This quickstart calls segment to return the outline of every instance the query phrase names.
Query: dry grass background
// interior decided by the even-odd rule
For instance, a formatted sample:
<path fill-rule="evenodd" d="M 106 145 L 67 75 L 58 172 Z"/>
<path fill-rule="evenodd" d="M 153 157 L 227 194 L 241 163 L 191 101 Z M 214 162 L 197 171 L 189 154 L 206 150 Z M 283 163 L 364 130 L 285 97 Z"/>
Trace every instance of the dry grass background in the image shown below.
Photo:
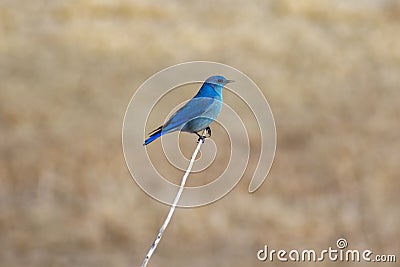
<path fill-rule="evenodd" d="M 28 1 L 0 0 L 0 266 L 139 266 L 169 208 L 148 198 L 131 179 L 124 162 L 121 145 L 121 128 L 124 111 L 135 89 L 153 73 L 173 64 L 194 60 L 209 60 L 228 64 L 245 72 L 262 88 L 274 112 L 278 134 L 276 159 L 267 181 L 257 193 L 252 195 L 246 193 L 248 181 L 241 183 L 231 194 L 212 205 L 195 209 L 181 209 L 177 211 L 150 265 L 155 266 L 263 266 L 271 264 L 258 262 L 255 252 L 266 244 L 275 249 L 323 249 L 334 245 L 339 237 L 346 236 L 350 248 L 370 249 L 377 253 L 399 254 L 400 135 L 400 5 L 398 1 L 277 1 L 123 1 L 99 0 L 63 1 Z M 342 265 L 326 262 L 317 266 Z"/>

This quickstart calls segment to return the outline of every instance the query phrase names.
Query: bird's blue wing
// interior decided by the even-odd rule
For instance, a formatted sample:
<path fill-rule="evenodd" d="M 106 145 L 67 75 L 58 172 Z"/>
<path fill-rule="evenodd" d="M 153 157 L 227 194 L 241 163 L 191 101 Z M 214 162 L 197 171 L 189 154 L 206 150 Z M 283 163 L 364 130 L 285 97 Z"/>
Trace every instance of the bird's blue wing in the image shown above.
<path fill-rule="evenodd" d="M 218 100 L 213 98 L 201 97 L 193 98 L 177 111 L 172 115 L 168 121 L 164 124 L 163 128 L 163 132 L 172 132 L 180 129 L 189 121 L 195 118 L 203 115 L 218 102 L 221 102 Z"/>

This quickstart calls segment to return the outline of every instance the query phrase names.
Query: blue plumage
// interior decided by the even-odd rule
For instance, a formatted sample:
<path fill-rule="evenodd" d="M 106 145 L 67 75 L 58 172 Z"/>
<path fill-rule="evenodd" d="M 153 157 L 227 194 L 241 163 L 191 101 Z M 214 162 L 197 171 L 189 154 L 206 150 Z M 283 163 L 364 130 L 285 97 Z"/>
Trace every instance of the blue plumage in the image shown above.
<path fill-rule="evenodd" d="M 228 83 L 234 81 L 228 80 L 222 76 L 212 76 L 205 81 L 196 95 L 181 108 L 170 117 L 167 122 L 150 133 L 150 137 L 145 140 L 144 145 L 148 144 L 165 134 L 177 131 L 180 131 L 199 134 L 197 133 L 205 129 L 209 130 L 209 135 L 211 131 L 208 126 L 218 117 L 222 107 L 222 88 Z"/>

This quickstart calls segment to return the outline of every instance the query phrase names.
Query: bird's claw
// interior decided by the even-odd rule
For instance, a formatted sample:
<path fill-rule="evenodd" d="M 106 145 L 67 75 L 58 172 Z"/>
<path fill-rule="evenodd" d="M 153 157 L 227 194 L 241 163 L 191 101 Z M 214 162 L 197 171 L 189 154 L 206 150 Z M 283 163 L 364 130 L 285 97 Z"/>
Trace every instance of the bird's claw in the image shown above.
<path fill-rule="evenodd" d="M 211 137 L 211 129 L 212 128 L 208 127 L 205 129 L 208 136 L 207 137 L 207 138 Z"/>

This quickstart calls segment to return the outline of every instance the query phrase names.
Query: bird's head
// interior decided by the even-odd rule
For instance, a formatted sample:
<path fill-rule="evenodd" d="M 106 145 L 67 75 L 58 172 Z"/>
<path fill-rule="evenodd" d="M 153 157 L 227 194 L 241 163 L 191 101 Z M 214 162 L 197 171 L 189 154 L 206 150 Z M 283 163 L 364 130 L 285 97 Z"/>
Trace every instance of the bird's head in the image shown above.
<path fill-rule="evenodd" d="M 204 82 L 207 83 L 223 87 L 224 86 L 229 83 L 234 82 L 233 80 L 229 80 L 222 76 L 211 76 Z"/>

